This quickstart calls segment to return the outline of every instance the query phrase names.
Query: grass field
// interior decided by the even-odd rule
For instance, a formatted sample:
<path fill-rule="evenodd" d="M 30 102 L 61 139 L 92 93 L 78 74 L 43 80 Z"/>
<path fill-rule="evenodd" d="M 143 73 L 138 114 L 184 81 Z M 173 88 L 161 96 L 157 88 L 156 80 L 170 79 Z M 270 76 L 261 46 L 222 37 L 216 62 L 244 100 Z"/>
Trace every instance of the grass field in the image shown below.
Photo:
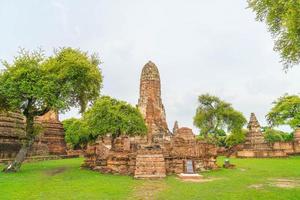
<path fill-rule="evenodd" d="M 6 174 L 0 173 L 0 200 L 13 199 L 18 199 L 22 200 L 27 199 L 39 199 L 43 200 L 48 199 L 82 199 L 86 200 L 97 199 L 177 199 L 181 200 L 190 199 L 204 200 L 217 199 L 224 200 L 228 199 L 255 200 L 263 199 L 264 200 L 300 200 L 300 157 L 292 157 L 285 159 L 231 159 L 231 162 L 237 166 L 236 169 L 221 169 L 214 171 L 203 173 L 205 181 L 200 183 L 190 182 L 184 182 L 176 178 L 176 176 L 170 176 L 162 180 L 135 180 L 131 177 L 127 176 L 107 175 L 100 174 L 92 171 L 80 169 L 80 164 L 84 161 L 81 159 L 75 159 L 48 161 L 33 163 L 29 163 L 24 165 L 21 172 L 16 174 Z M 220 165 L 223 163 L 223 157 L 218 160 Z"/>

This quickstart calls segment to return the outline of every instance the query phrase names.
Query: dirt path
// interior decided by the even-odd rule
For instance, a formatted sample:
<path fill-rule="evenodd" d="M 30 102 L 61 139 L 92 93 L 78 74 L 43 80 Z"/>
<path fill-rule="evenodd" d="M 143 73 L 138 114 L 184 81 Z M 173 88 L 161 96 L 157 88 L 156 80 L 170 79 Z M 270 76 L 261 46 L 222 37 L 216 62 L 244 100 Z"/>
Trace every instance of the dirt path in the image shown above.
<path fill-rule="evenodd" d="M 68 168 L 66 167 L 61 167 L 57 168 L 45 171 L 45 174 L 49 176 L 54 176 L 61 173 L 65 172 Z"/>
<path fill-rule="evenodd" d="M 128 199 L 145 200 L 153 200 L 157 199 L 157 195 L 168 187 L 164 180 L 144 180 L 144 182 L 141 181 L 141 184 L 139 184 L 134 188 L 133 195 Z"/>

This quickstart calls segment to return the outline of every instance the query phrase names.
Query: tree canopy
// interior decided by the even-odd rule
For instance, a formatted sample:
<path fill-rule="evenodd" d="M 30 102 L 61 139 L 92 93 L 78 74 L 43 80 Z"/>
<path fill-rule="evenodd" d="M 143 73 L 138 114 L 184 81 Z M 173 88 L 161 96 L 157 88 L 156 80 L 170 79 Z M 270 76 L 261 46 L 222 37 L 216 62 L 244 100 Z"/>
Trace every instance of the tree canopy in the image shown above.
<path fill-rule="evenodd" d="M 235 110 L 231 105 L 231 104 L 224 101 L 215 96 L 207 94 L 203 95 L 199 96 L 198 101 L 199 101 L 199 105 L 196 111 L 194 118 L 194 125 L 200 129 L 200 134 L 206 136 L 210 134 L 214 135 L 218 135 L 218 133 L 223 132 L 234 132 L 241 131 L 243 126 L 247 122 L 245 118 L 241 112 Z"/>
<path fill-rule="evenodd" d="M 84 113 L 83 118 L 88 127 L 89 133 L 94 137 L 110 135 L 113 139 L 122 135 L 132 136 L 139 135 L 143 135 L 147 132 L 147 128 L 145 124 L 144 120 L 138 108 L 134 107 L 127 103 L 107 96 L 103 96 L 94 102 L 93 106 Z"/>
<path fill-rule="evenodd" d="M 248 0 L 248 4 L 251 9 L 256 13 L 256 19 L 259 21 L 265 21 L 267 25 L 270 32 L 275 40 L 275 45 L 274 49 L 280 53 L 282 61 L 284 64 L 286 69 L 292 66 L 300 63 L 300 0 Z"/>
<path fill-rule="evenodd" d="M 4 61 L 5 70 L 0 74 L 0 94 L 2 102 L 1 107 L 3 109 L 13 111 L 21 111 L 25 116 L 29 115 L 38 116 L 44 114 L 44 111 L 52 109 L 56 110 L 65 111 L 72 107 L 80 106 L 82 112 L 84 111 L 88 103 L 94 100 L 99 96 L 102 85 L 102 77 L 101 72 L 98 66 L 100 62 L 96 56 L 89 56 L 85 53 L 77 49 L 67 48 L 63 48 L 55 52 L 53 56 L 46 58 L 41 50 L 37 51 L 29 52 L 22 49 L 11 65 Z"/>
<path fill-rule="evenodd" d="M 80 112 L 84 111 L 88 103 L 92 102 L 99 96 L 102 85 L 102 75 L 99 67 L 100 61 L 95 55 L 89 56 L 88 54 L 77 49 L 67 48 L 62 48 L 54 52 L 53 56 L 47 58 L 41 50 L 30 52 L 22 49 L 10 65 L 8 62 L 3 62 L 6 69 L 1 72 L 0 77 L 0 110 L 13 111 L 20 111 L 26 118 L 26 133 L 27 139 L 17 156 L 15 161 L 8 167 L 13 171 L 18 171 L 26 156 L 28 150 L 33 143 L 35 138 L 34 129 L 34 121 L 35 117 L 43 115 L 50 110 L 61 111 L 65 111 L 73 107 L 80 107 Z"/>
<path fill-rule="evenodd" d="M 296 95 L 285 95 L 275 100 L 277 101 L 273 102 L 274 105 L 271 110 L 267 115 L 267 120 L 271 127 L 283 125 L 287 125 L 291 127 L 293 129 L 298 128 L 296 127 L 300 125 L 300 97 Z"/>

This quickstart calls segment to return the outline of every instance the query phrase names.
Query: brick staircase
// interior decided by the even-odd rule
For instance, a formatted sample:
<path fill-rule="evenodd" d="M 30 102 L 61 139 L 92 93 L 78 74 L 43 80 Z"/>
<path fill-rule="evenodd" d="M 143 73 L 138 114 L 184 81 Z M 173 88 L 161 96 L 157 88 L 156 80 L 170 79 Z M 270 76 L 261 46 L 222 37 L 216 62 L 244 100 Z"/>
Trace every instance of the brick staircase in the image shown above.
<path fill-rule="evenodd" d="M 144 150 L 139 150 L 136 159 L 136 166 L 134 176 L 136 178 L 162 178 L 166 177 L 166 170 L 165 161 L 162 150 L 152 150 L 142 149 Z"/>

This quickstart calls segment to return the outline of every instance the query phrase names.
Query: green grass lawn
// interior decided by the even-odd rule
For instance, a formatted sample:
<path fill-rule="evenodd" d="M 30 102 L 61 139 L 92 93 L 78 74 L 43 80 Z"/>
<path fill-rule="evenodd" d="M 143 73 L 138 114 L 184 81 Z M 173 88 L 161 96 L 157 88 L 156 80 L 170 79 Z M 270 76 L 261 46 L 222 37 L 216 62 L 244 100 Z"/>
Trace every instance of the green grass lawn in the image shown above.
<path fill-rule="evenodd" d="M 0 199 L 42 199 L 82 199 L 86 200 L 97 199 L 178 199 L 182 200 L 189 199 L 205 200 L 216 199 L 224 200 L 228 199 L 255 200 L 261 199 L 266 200 L 273 199 L 296 200 L 300 200 L 300 157 L 293 157 L 285 159 L 231 159 L 231 162 L 237 166 L 236 169 L 221 169 L 214 171 L 203 173 L 206 182 L 197 183 L 193 182 L 184 182 L 176 178 L 176 176 L 170 176 L 162 180 L 135 180 L 130 176 L 105 175 L 88 170 L 80 169 L 80 165 L 84 159 L 73 159 L 48 161 L 24 164 L 20 173 L 12 174 L 6 174 L 0 173 Z M 220 158 L 218 161 L 221 166 L 224 158 Z"/>

